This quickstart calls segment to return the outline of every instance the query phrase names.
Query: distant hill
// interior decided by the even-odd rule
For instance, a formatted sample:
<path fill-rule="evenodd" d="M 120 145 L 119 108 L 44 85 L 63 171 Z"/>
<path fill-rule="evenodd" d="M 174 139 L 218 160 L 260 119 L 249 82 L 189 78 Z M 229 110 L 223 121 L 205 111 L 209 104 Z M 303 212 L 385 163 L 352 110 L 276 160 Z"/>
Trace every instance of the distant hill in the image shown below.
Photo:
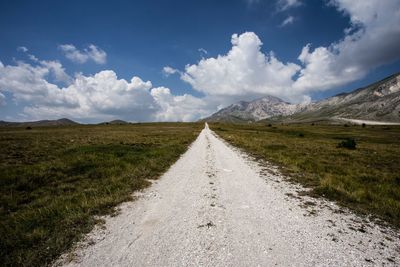
<path fill-rule="evenodd" d="M 102 125 L 123 125 L 128 124 L 130 123 L 123 120 L 111 120 L 113 121 L 99 123 Z"/>
<path fill-rule="evenodd" d="M 365 87 L 357 89 L 349 93 L 342 93 L 332 97 L 306 105 L 296 105 L 285 102 L 275 97 L 269 96 L 249 102 L 242 101 L 229 106 L 215 113 L 209 117 L 202 120 L 206 121 L 243 122 L 266 120 L 285 122 L 300 122 L 323 121 L 343 121 L 343 119 L 376 121 L 381 122 L 400 122 L 400 73 L 398 73 Z"/>
<path fill-rule="evenodd" d="M 217 122 L 221 121 L 228 122 L 236 122 L 257 121 L 268 118 L 276 116 L 285 116 L 290 115 L 294 113 L 299 109 L 298 105 L 291 104 L 284 101 L 279 98 L 271 96 L 267 96 L 262 98 L 251 101 L 240 101 L 220 110 L 207 118 L 203 119 L 203 121 Z"/>
<path fill-rule="evenodd" d="M 76 122 L 66 118 L 61 118 L 63 119 L 53 120 L 43 120 L 27 122 L 14 122 L 0 121 L 0 126 L 7 126 L 20 127 L 24 127 L 31 126 L 29 127 L 37 126 L 35 127 L 46 126 L 65 126 L 72 125 L 76 125 L 80 124 Z"/>

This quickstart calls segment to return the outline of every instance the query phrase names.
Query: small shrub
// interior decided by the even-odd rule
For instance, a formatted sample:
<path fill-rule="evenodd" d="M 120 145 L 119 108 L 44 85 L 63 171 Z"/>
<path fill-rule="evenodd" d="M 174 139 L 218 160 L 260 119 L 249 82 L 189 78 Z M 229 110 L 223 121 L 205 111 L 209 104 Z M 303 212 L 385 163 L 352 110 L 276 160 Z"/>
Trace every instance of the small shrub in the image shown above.
<path fill-rule="evenodd" d="M 300 137 L 304 137 L 304 134 L 303 133 L 299 133 L 298 137 L 299 136 Z"/>
<path fill-rule="evenodd" d="M 272 124 L 268 124 L 268 127 L 272 127 Z"/>
<path fill-rule="evenodd" d="M 348 124 L 344 124 L 344 127 L 349 127 L 349 125 Z"/>
<path fill-rule="evenodd" d="M 311 123 L 311 126 L 314 126 L 315 124 L 316 123 Z"/>
<path fill-rule="evenodd" d="M 362 128 L 365 128 L 366 126 L 366 124 L 364 123 L 362 123 Z"/>
<path fill-rule="evenodd" d="M 337 146 L 339 148 L 356 149 L 356 145 L 357 145 L 355 140 L 352 138 L 348 138 L 340 142 Z"/>
<path fill-rule="evenodd" d="M 28 126 L 24 129 L 29 130 L 33 129 L 31 128 L 33 127 Z"/>

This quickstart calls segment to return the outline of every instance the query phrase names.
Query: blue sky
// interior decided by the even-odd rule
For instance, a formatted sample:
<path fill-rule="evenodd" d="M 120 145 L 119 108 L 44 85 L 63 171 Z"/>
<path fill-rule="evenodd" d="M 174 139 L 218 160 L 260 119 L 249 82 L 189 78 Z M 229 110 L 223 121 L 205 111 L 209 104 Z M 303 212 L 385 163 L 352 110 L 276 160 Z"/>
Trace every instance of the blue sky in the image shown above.
<path fill-rule="evenodd" d="M 349 91 L 383 78 L 400 70 L 400 35 L 399 0 L 369 0 L 361 1 L 339 0 L 326 1 L 282 0 L 190 1 L 1 1 L 0 9 L 0 120 L 54 119 L 60 117 L 67 117 L 83 122 L 94 122 L 118 118 L 134 121 L 196 120 L 238 100 L 251 99 L 270 94 L 291 102 L 317 100 L 344 91 Z"/>

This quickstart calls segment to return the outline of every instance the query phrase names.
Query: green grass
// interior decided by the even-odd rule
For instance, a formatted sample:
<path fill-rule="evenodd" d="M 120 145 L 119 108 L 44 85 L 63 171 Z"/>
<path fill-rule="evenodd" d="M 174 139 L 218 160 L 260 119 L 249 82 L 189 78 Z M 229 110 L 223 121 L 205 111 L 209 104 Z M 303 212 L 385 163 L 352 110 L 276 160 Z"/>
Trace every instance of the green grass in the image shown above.
<path fill-rule="evenodd" d="M 265 124 L 240 125 L 224 124 L 210 124 L 210 128 L 216 131 L 216 133 L 234 145 L 244 149 L 257 157 L 274 163 L 281 166 L 281 170 L 289 176 L 292 180 L 312 188 L 311 194 L 317 196 L 323 196 L 336 201 L 341 204 L 363 213 L 374 214 L 400 228 L 400 126 L 368 126 L 364 128 L 357 126 L 346 127 L 337 125 L 273 125 L 269 127 Z M 342 145 L 352 139 L 356 141 L 356 149 L 349 149 Z"/>
<path fill-rule="evenodd" d="M 157 178 L 170 167 L 196 138 L 203 124 L 171 123 L 150 124 L 48 127 L 28 129 L 0 127 L 0 266 L 40 266 L 48 264 L 67 249 L 85 233 L 89 232 L 98 221 L 95 216 L 112 213 L 115 206 L 120 203 L 131 199 L 131 192 L 149 186 L 148 180 Z"/>

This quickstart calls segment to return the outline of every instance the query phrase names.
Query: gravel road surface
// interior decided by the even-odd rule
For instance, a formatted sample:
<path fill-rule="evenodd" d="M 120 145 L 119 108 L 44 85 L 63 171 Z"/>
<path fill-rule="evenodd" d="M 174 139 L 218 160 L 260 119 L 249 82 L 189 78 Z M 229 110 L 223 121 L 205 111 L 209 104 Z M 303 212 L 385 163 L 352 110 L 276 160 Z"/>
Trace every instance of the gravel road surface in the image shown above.
<path fill-rule="evenodd" d="M 335 266 L 398 266 L 400 251 L 400 236 L 398 231 L 378 225 L 366 218 L 358 216 L 328 201 L 302 196 L 305 189 L 300 186 L 288 183 L 274 166 L 260 165 L 244 154 L 221 140 L 207 126 L 185 154 L 158 180 L 154 182 L 152 186 L 136 195 L 137 200 L 119 205 L 119 216 L 106 217 L 104 225 L 95 229 L 71 252 L 62 256 L 54 265 L 77 266 Z"/>

